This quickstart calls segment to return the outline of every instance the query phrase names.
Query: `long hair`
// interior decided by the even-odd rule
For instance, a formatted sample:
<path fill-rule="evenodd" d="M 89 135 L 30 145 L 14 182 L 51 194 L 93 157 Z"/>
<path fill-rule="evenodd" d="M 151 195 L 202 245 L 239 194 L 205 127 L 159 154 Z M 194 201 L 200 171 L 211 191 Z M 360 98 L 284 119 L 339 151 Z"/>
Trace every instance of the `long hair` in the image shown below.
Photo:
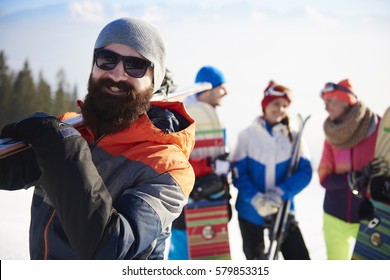
<path fill-rule="evenodd" d="M 286 115 L 285 118 L 284 117 L 281 121 L 281 123 L 287 127 L 288 132 L 288 136 L 291 143 L 293 142 L 292 134 L 290 128 L 290 119 L 288 115 Z"/>

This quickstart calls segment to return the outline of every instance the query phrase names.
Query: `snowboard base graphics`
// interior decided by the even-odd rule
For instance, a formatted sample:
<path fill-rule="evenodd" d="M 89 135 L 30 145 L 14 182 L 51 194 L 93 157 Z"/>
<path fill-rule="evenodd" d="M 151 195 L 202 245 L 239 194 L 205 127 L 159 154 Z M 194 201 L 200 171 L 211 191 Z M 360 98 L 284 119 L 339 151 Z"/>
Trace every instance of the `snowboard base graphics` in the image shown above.
<path fill-rule="evenodd" d="M 185 207 L 185 218 L 187 234 L 189 258 L 198 260 L 203 259 L 209 260 L 213 259 L 217 260 L 230 259 L 230 251 L 228 231 L 228 219 L 229 215 L 228 206 L 228 200 L 223 196 L 211 200 L 207 195 L 205 198 L 191 202 Z M 195 142 L 195 146 L 190 156 L 191 159 L 207 159 L 212 163 L 220 156 L 225 154 L 225 131 L 222 125 L 215 109 L 207 103 L 203 102 L 195 102 L 186 107 L 188 112 L 194 119 L 196 123 Z M 210 192 L 212 188 L 212 182 L 204 182 L 200 189 L 212 196 Z M 200 181 L 199 175 L 196 181 Z"/>
<path fill-rule="evenodd" d="M 390 206 L 378 202 L 372 201 L 375 210 L 374 211 L 375 218 L 369 221 L 363 219 L 360 223 L 359 231 L 352 258 L 354 260 L 390 260 Z"/>
<path fill-rule="evenodd" d="M 195 260 L 231 260 L 228 230 L 228 216 L 227 201 L 225 200 L 209 201 L 203 200 L 192 203 L 190 203 L 185 207 L 186 225 L 190 259 Z"/>

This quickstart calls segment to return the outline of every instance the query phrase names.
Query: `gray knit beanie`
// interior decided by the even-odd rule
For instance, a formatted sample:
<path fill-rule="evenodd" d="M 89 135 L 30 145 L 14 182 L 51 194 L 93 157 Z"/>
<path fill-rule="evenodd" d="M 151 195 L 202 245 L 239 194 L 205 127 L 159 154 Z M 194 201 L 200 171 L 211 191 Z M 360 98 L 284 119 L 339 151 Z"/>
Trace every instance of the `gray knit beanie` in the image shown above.
<path fill-rule="evenodd" d="M 113 43 L 117 43 L 129 46 L 154 64 L 153 73 L 154 71 L 154 92 L 156 92 L 160 87 L 165 74 L 166 56 L 166 42 L 162 33 L 154 26 L 144 20 L 128 17 L 124 17 L 111 22 L 104 27 L 97 38 L 95 45 L 95 49 L 101 48 Z"/>

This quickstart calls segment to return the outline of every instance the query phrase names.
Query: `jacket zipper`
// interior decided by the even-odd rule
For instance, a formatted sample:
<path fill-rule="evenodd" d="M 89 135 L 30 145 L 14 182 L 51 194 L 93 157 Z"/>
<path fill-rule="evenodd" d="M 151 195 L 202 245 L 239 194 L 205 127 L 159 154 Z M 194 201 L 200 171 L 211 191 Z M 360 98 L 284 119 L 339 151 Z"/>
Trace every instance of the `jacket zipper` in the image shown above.
<path fill-rule="evenodd" d="M 351 222 L 351 213 L 352 197 L 352 193 L 348 185 L 348 194 L 347 211 L 347 221 L 350 222 Z M 350 153 L 351 167 L 351 171 L 355 170 L 354 169 L 353 158 L 353 147 L 351 147 Z"/>
<path fill-rule="evenodd" d="M 89 146 L 91 151 L 92 151 L 103 138 L 106 137 L 106 134 L 103 134 L 103 135 L 98 138 L 99 139 L 92 141 L 94 142 L 91 142 Z"/>
<path fill-rule="evenodd" d="M 42 259 L 47 260 L 48 258 L 48 241 L 47 236 L 49 227 L 55 215 L 56 211 L 56 209 L 54 209 L 48 221 L 44 230 L 44 258 Z"/>

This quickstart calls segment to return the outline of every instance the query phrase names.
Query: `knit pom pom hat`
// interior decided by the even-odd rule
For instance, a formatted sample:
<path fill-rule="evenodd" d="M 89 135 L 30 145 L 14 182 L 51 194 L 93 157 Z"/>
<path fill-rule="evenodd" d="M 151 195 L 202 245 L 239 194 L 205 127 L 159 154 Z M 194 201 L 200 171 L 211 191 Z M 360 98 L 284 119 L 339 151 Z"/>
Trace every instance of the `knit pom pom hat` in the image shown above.
<path fill-rule="evenodd" d="M 354 106 L 358 101 L 357 97 L 354 92 L 353 88 L 349 80 L 350 79 L 344 79 L 337 84 L 329 82 L 330 83 L 326 83 L 322 91 L 321 92 L 321 96 L 323 99 L 326 98 L 336 97 L 339 100 L 351 106 Z"/>
<path fill-rule="evenodd" d="M 275 82 L 271 80 L 268 85 L 265 89 L 264 92 L 264 96 L 261 102 L 261 104 L 263 111 L 264 111 L 268 104 L 274 100 L 278 98 L 283 98 L 287 100 L 290 105 L 291 101 L 291 91 L 287 87 L 280 85 L 276 84 Z"/>

